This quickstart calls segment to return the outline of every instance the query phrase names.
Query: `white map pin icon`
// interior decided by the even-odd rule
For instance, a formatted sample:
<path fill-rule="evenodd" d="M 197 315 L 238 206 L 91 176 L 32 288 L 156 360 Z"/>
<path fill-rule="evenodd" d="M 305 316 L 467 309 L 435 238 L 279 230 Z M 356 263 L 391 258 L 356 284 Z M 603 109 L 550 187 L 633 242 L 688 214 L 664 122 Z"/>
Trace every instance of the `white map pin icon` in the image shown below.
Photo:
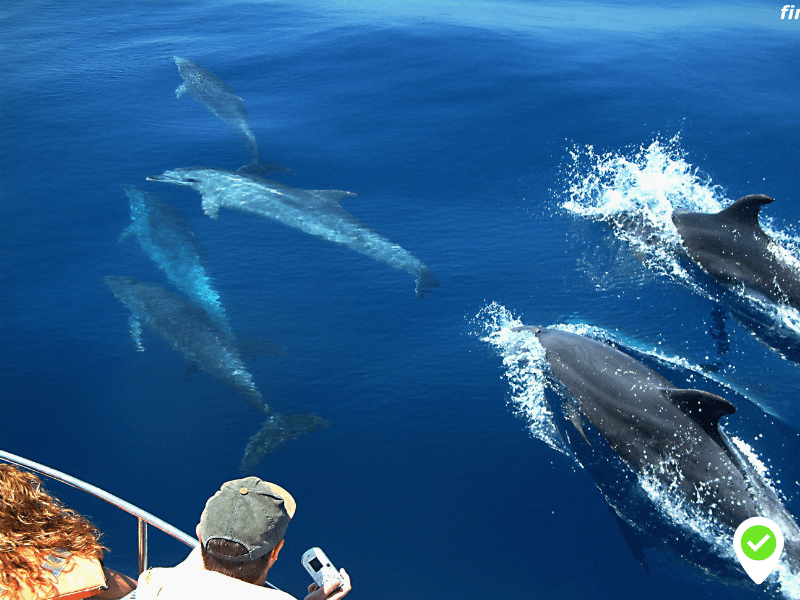
<path fill-rule="evenodd" d="M 743 522 L 736 530 L 733 543 L 735 552 L 744 570 L 756 584 L 762 583 L 770 574 L 780 559 L 784 544 L 784 537 L 779 527 L 772 521 L 764 517 L 753 517 Z"/>

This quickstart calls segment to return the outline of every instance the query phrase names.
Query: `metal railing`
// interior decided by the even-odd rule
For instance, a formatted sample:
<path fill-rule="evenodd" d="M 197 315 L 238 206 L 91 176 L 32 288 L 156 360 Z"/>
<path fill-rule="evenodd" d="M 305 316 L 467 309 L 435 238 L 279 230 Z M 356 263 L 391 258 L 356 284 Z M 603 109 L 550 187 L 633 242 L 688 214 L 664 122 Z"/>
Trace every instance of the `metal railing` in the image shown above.
<path fill-rule="evenodd" d="M 150 524 L 192 548 L 196 547 L 199 543 L 197 539 L 192 537 L 148 512 L 102 489 L 60 471 L 10 453 L 0 450 L 0 459 L 42 474 L 62 482 L 92 495 L 138 518 L 139 574 L 148 568 L 148 558 L 147 525 Z"/>
<path fill-rule="evenodd" d="M 136 517 L 138 521 L 139 573 L 148 569 L 148 547 L 147 524 L 151 525 L 180 541 L 192 548 L 198 546 L 198 540 L 148 512 L 106 491 L 74 477 L 57 470 L 16 455 L 0 450 L 0 459 L 50 477 L 90 494 Z M 266 585 L 274 589 L 279 589 L 267 581 Z"/>

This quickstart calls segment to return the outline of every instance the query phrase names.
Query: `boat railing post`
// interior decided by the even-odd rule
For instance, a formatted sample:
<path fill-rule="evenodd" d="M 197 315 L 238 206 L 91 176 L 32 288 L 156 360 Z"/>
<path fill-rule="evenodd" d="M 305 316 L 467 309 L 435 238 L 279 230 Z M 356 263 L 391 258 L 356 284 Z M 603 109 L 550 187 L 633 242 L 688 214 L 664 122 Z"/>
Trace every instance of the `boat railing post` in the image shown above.
<path fill-rule="evenodd" d="M 149 568 L 148 559 L 148 537 L 147 522 L 140 518 L 138 520 L 138 572 L 141 573 Z"/>

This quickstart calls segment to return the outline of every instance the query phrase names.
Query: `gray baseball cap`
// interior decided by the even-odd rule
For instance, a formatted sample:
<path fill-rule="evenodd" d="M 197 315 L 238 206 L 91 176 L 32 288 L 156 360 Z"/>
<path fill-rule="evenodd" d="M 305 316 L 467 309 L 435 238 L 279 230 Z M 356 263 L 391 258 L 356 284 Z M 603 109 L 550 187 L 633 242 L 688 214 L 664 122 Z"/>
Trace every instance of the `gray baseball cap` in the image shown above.
<path fill-rule="evenodd" d="M 200 532 L 204 549 L 215 558 L 231 562 L 243 562 L 257 559 L 272 551 L 283 538 L 289 522 L 295 513 L 296 503 L 290 494 L 283 488 L 254 476 L 226 482 L 207 502 L 200 519 Z M 222 539 L 240 543 L 247 549 L 247 553 L 236 556 L 221 555 L 208 550 L 207 543 L 214 539 Z"/>

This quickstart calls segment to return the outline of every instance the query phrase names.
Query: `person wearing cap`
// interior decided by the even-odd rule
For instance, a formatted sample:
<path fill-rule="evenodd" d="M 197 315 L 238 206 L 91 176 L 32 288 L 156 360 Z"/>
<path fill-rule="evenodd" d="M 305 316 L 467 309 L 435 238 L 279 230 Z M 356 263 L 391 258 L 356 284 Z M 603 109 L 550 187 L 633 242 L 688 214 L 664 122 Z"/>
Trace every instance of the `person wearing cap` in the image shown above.
<path fill-rule="evenodd" d="M 207 502 L 196 530 L 200 543 L 183 562 L 173 568 L 152 568 L 140 574 L 138 589 L 129 597 L 136 600 L 157 600 L 219 598 L 236 598 L 240 600 L 295 600 L 293 596 L 281 591 L 264 587 L 268 572 L 277 559 L 284 542 L 284 535 L 297 506 L 291 495 L 281 487 L 253 476 L 226 482 Z M 328 584 L 321 590 L 315 583 L 310 586 L 305 600 L 338 600 L 351 591 L 350 579 L 343 568 L 340 572 L 345 582 L 338 588 L 333 584 Z"/>

